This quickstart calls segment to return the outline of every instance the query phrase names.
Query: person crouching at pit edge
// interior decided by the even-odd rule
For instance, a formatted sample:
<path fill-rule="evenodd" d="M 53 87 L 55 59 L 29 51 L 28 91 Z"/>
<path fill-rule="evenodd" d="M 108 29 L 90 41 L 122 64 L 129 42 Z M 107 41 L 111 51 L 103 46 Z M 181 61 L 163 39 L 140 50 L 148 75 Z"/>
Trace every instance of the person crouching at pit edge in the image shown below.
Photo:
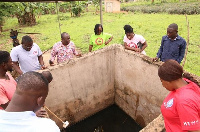
<path fill-rule="evenodd" d="M 170 92 L 166 98 L 164 100 L 162 105 L 161 106 L 161 111 L 164 118 L 165 126 L 167 132 L 200 132 L 200 89 L 199 84 L 196 84 L 189 79 L 183 78 L 183 69 L 181 65 L 176 61 L 171 59 L 172 60 L 167 60 L 159 67 L 158 72 L 158 76 L 159 76 L 163 86 L 164 87 Z"/>

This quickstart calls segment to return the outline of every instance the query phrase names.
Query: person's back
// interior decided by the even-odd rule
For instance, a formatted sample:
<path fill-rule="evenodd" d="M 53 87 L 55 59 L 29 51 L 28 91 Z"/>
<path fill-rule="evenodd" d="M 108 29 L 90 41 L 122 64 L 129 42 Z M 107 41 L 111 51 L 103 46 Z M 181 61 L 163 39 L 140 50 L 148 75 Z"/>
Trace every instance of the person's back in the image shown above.
<path fill-rule="evenodd" d="M 50 119 L 46 118 L 41 118 L 37 117 L 33 111 L 17 112 L 9 112 L 1 110 L 0 111 L 0 132 L 59 132 L 59 129 L 55 123 L 55 122 Z"/>
<path fill-rule="evenodd" d="M 55 123 L 55 122 L 49 119 L 45 118 L 40 118 L 36 116 L 35 112 L 45 105 L 44 104 L 46 98 L 48 94 L 48 86 L 49 82 L 48 81 L 42 74 L 35 72 L 28 72 L 20 76 L 18 81 L 16 90 L 9 104 L 5 110 L 6 111 L 0 110 L 0 132 L 42 132 L 46 131 L 51 132 L 60 132 L 59 128 L 58 127 Z"/>

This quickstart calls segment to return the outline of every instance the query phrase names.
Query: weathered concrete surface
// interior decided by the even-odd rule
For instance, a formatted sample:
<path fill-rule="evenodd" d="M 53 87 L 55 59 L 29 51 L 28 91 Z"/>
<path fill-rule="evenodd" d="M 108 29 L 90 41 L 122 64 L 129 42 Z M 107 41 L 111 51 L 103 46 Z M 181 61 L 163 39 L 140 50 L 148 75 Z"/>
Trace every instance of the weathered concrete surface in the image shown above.
<path fill-rule="evenodd" d="M 83 119 L 101 110 L 114 103 L 114 48 L 109 49 L 109 48 L 97 52 L 89 53 L 80 58 L 77 58 L 68 62 L 53 67 L 49 67 L 54 79 L 50 84 L 49 94 L 46 100 L 46 106 L 59 117 L 64 121 L 67 120 L 71 123 L 74 123 Z M 62 123 L 59 121 L 49 113 L 49 114 L 61 127 Z"/>
<path fill-rule="evenodd" d="M 126 50 L 122 47 L 117 47 L 115 53 L 116 51 L 115 62 L 115 87 L 116 91 L 115 96 L 115 103 L 120 107 L 134 119 L 142 126 L 144 127 L 160 114 L 160 105 L 161 105 L 164 98 L 167 95 L 168 91 L 164 88 L 163 88 L 161 83 L 157 74 L 158 66 L 158 65 L 151 62 L 153 60 L 148 57 L 138 53 L 127 50 Z"/>
<path fill-rule="evenodd" d="M 75 123 L 85 118 L 94 114 L 112 104 L 115 103 L 134 119 L 142 126 L 145 127 L 143 131 L 150 132 L 154 132 L 164 131 L 163 117 L 160 114 L 160 107 L 168 92 L 162 85 L 157 74 L 158 66 L 163 63 L 161 62 L 152 63 L 152 59 L 147 56 L 133 52 L 134 51 L 125 50 L 122 45 L 111 45 L 97 51 L 83 55 L 83 57 L 74 59 L 70 61 L 50 68 L 50 70 L 54 78 L 50 85 L 50 90 L 46 102 L 46 106 L 60 118 L 64 121 L 68 120 L 71 123 Z M 49 113 L 51 119 L 55 120 L 58 125 L 62 128 L 62 123 Z M 200 80 L 198 76 L 194 79 Z"/>

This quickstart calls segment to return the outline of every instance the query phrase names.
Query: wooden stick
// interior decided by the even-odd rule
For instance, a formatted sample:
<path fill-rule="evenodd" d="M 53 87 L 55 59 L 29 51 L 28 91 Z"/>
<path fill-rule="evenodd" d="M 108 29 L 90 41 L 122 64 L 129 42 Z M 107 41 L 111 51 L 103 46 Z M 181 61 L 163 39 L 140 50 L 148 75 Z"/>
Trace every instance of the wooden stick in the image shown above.
<path fill-rule="evenodd" d="M 183 62 L 182 65 L 183 68 L 184 66 L 185 63 L 188 50 L 189 42 L 189 35 L 190 37 L 189 30 L 189 22 L 187 18 L 187 15 L 185 13 L 187 27 L 188 34 L 187 37 L 187 42 L 186 49 Z"/>
<path fill-rule="evenodd" d="M 65 122 L 63 121 L 56 115 L 49 109 L 45 106 L 43 107 L 46 109 L 52 114 L 59 120 L 63 123 Z"/>

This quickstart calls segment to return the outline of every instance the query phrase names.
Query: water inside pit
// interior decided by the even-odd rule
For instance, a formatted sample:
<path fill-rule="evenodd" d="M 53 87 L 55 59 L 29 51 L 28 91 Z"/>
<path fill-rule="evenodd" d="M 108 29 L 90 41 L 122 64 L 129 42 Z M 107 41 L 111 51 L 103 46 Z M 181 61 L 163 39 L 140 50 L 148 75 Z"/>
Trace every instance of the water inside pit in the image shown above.
<path fill-rule="evenodd" d="M 82 121 L 78 122 L 78 123 L 71 126 L 70 126 L 63 131 L 68 132 L 139 132 L 142 128 L 128 115 L 116 105 L 112 105 L 107 108 L 97 113 L 90 117 L 89 117 Z"/>

